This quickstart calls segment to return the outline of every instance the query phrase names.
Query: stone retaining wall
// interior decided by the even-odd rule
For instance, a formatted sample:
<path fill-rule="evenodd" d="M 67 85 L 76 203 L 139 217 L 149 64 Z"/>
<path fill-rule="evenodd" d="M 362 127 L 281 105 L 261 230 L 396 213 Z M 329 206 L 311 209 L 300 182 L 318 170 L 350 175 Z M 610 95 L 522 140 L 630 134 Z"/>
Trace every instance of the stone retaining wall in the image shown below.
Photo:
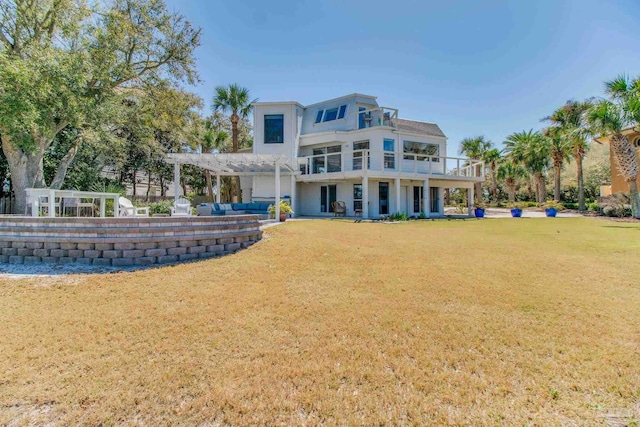
<path fill-rule="evenodd" d="M 234 252 L 247 247 L 261 239 L 262 233 L 259 227 L 258 214 L 226 217 L 112 218 L 66 218 L 0 217 L 0 263 L 67 263 L 72 262 L 105 266 L 121 266 L 163 264 L 211 257 Z"/>

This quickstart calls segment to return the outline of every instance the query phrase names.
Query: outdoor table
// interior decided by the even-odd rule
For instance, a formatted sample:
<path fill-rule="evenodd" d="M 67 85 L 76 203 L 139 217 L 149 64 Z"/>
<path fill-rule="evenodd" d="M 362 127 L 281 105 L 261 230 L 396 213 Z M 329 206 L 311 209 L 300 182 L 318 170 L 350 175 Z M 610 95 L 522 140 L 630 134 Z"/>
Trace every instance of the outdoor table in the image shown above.
<path fill-rule="evenodd" d="M 120 195 L 117 193 L 109 193 L 69 190 L 65 190 L 42 188 L 26 188 L 27 197 L 31 204 L 33 217 L 39 216 L 39 197 L 47 197 L 49 201 L 48 217 L 55 217 L 55 198 L 74 198 L 80 199 L 85 198 L 100 199 L 100 217 L 106 217 L 106 199 L 114 199 L 114 217 L 119 217 L 119 199 Z"/>

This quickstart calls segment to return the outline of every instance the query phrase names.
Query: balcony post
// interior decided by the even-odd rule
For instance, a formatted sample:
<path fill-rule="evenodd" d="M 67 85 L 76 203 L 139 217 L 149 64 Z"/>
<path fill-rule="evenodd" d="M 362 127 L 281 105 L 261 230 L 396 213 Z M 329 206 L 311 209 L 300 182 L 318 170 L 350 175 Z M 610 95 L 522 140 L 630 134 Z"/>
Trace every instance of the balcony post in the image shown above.
<path fill-rule="evenodd" d="M 472 187 L 467 189 L 467 193 L 468 197 L 467 196 L 468 204 L 468 214 L 471 218 L 472 217 L 474 216 L 473 212 L 474 198 L 474 188 Z"/>
<path fill-rule="evenodd" d="M 220 177 L 219 173 L 216 173 L 216 198 L 215 196 L 216 203 L 220 203 L 221 196 Z"/>
<path fill-rule="evenodd" d="M 280 214 L 280 205 L 279 207 L 280 199 L 280 166 L 279 162 L 276 161 L 275 166 L 275 220 L 279 222 Z"/>
<path fill-rule="evenodd" d="M 395 191 L 396 213 L 401 213 L 402 211 L 400 204 L 401 206 L 401 182 L 400 178 L 395 178 Z"/>
<path fill-rule="evenodd" d="M 295 204 L 297 200 L 297 194 L 296 179 L 294 174 L 292 173 L 290 176 L 290 201 L 292 209 L 295 212 L 290 216 L 295 217 L 296 215 L 297 209 Z"/>
<path fill-rule="evenodd" d="M 365 218 L 369 218 L 368 195 L 368 178 L 365 174 L 362 178 L 362 217 Z"/>
<path fill-rule="evenodd" d="M 430 183 L 428 178 L 423 181 L 423 210 L 422 210 L 426 218 L 429 218 L 431 209 L 430 208 L 430 186 L 429 188 Z"/>

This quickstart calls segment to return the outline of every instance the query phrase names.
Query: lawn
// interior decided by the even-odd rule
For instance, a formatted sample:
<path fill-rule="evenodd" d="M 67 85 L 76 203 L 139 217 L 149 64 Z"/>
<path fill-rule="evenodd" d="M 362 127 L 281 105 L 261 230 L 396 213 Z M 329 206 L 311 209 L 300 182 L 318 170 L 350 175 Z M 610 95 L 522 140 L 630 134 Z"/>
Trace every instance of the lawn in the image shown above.
<path fill-rule="evenodd" d="M 136 272 L 21 280 L 0 278 L 0 425 L 308 425 L 604 425 L 615 422 L 630 425 L 640 420 L 640 226 L 597 219 L 540 219 L 513 220 L 425 221 L 399 224 L 355 223 L 344 221 L 298 221 L 267 229 L 263 241 L 246 250 L 222 258 Z"/>

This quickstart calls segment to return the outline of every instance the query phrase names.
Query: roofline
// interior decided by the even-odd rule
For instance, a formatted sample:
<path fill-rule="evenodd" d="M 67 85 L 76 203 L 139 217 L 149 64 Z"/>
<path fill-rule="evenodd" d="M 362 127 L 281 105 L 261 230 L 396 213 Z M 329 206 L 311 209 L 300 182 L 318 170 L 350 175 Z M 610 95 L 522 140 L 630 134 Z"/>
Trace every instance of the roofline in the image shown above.
<path fill-rule="evenodd" d="M 433 122 L 428 122 L 420 120 L 406 119 L 407 118 L 398 117 L 399 120 L 410 121 L 412 122 L 423 123 L 435 125 L 439 127 L 439 126 L 437 123 Z"/>
<path fill-rule="evenodd" d="M 634 126 L 633 126 L 623 129 L 621 133 L 626 136 L 627 136 L 634 133 L 640 133 Z M 608 136 L 601 136 L 597 138 L 593 138 L 594 141 L 600 144 L 607 143 L 608 145 L 610 138 L 609 134 Z"/>
<path fill-rule="evenodd" d="M 250 105 L 255 106 L 263 106 L 282 105 L 296 105 L 304 109 L 305 107 L 298 102 L 296 101 L 283 101 L 281 102 L 254 102 Z"/>
<path fill-rule="evenodd" d="M 375 101 L 378 98 L 375 96 L 368 95 L 357 93 L 353 93 L 348 95 L 347 95 L 327 100 L 307 105 L 307 106 L 303 108 L 307 108 L 322 104 L 324 104 L 337 101 L 348 98 L 357 97 L 361 97 L 368 98 Z"/>

